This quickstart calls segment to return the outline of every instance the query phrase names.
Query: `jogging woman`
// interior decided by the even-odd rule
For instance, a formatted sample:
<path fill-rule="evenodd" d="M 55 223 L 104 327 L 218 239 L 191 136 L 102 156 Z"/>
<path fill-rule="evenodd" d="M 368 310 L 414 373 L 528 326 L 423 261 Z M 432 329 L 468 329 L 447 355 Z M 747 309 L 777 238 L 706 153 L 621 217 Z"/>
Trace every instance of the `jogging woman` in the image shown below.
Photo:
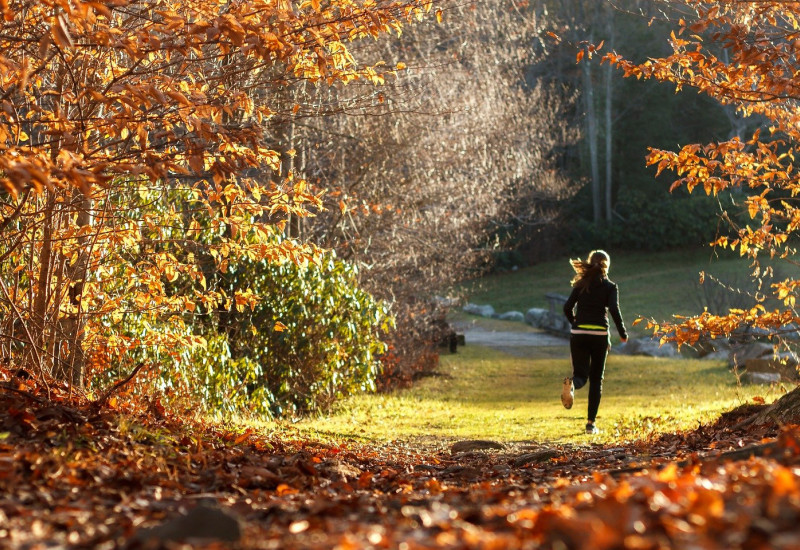
<path fill-rule="evenodd" d="M 573 376 L 564 379 L 561 396 L 562 403 L 567 410 L 572 407 L 575 389 L 580 389 L 589 382 L 588 411 L 586 433 L 593 434 L 599 432 L 595 422 L 602 394 L 602 385 L 607 354 L 610 346 L 608 313 L 610 313 L 622 342 L 627 342 L 627 334 L 618 304 L 618 286 L 607 277 L 610 266 L 610 257 L 604 250 L 591 251 L 587 261 L 577 259 L 570 262 L 576 274 L 571 282 L 573 289 L 564 306 L 564 313 L 571 325 L 570 348 Z"/>

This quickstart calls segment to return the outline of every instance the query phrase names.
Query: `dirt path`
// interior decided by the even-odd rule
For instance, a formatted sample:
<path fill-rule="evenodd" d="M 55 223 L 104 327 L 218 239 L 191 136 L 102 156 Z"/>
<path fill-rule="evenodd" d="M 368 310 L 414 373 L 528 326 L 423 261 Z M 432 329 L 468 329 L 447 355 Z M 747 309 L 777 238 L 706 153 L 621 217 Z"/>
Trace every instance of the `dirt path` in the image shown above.
<path fill-rule="evenodd" d="M 481 345 L 520 357 L 528 357 L 534 355 L 535 348 L 548 347 L 566 347 L 569 343 L 568 339 L 532 329 L 515 331 L 490 330 L 473 324 L 464 323 L 454 326 L 458 332 L 464 334 L 466 345 Z"/>

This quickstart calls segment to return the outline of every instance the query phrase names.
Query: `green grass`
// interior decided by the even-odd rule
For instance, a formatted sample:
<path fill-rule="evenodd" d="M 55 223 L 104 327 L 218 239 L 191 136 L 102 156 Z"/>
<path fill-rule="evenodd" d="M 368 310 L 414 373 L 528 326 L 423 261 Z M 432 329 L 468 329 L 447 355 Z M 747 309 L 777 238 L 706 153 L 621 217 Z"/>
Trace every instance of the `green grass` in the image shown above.
<path fill-rule="evenodd" d="M 558 443 L 610 442 L 640 438 L 656 433 L 692 428 L 713 421 L 721 413 L 760 396 L 772 401 L 779 391 L 759 386 L 738 386 L 734 374 L 720 361 L 673 360 L 613 355 L 609 357 L 604 386 L 604 394 L 597 421 L 603 432 L 595 437 L 584 435 L 587 388 L 577 391 L 575 407 L 567 411 L 559 404 L 560 380 L 570 371 L 567 346 L 537 349 L 535 357 L 523 359 L 478 346 L 466 346 L 458 354 L 442 356 L 441 376 L 424 379 L 408 390 L 382 395 L 361 395 L 346 401 L 337 413 L 325 418 L 308 419 L 295 425 L 299 430 L 315 437 L 339 439 L 346 438 L 377 442 L 394 440 L 449 441 L 461 439 L 489 439 L 507 442 Z"/>
<path fill-rule="evenodd" d="M 697 283 L 699 271 L 703 271 L 727 282 L 746 282 L 750 270 L 748 260 L 727 254 L 723 257 L 716 257 L 711 249 L 654 253 L 616 253 L 611 250 L 612 263 L 609 275 L 620 287 L 620 305 L 627 327 L 631 329 L 632 321 L 638 317 L 668 320 L 675 314 L 683 315 L 702 312 Z M 461 289 L 471 303 L 492 305 L 498 313 L 516 309 L 523 312 L 532 307 L 549 307 L 544 294 L 552 292 L 569 295 L 572 270 L 566 257 L 514 271 L 485 277 Z M 644 324 L 632 329 L 634 335 L 644 335 Z M 706 283 L 713 289 L 714 283 Z"/>
<path fill-rule="evenodd" d="M 382 395 L 359 395 L 344 402 L 333 416 L 305 420 L 294 425 L 302 434 L 319 438 L 348 438 L 373 442 L 404 440 L 443 443 L 460 439 L 492 439 L 506 442 L 557 443 L 613 442 L 647 437 L 654 434 L 694 428 L 700 423 L 710 423 L 724 412 L 760 396 L 771 402 L 783 392 L 780 388 L 741 386 L 723 362 L 686 359 L 663 359 L 610 355 L 598 420 L 602 433 L 598 436 L 584 435 L 588 388 L 577 391 L 575 407 L 566 411 L 559 402 L 560 382 L 570 371 L 567 343 L 562 346 L 547 348 L 527 348 L 514 356 L 475 345 L 466 346 L 456 355 L 442 355 L 440 376 L 422 380 L 410 389 Z M 622 311 L 629 328 L 636 317 L 668 319 L 674 314 L 690 314 L 701 310 L 697 283 L 699 270 L 730 282 L 747 281 L 748 261 L 732 256 L 716 258 L 711 251 L 676 251 L 660 253 L 616 253 L 612 250 L 611 278 L 619 284 Z M 544 295 L 549 292 L 568 293 L 571 270 L 566 257 L 516 271 L 484 278 L 466 293 L 470 302 L 491 305 L 499 312 L 548 306 Z M 535 330 L 524 324 L 485 319 L 454 311 L 450 319 L 464 323 L 472 322 L 487 330 Z M 634 336 L 644 335 L 644 324 L 632 330 Z"/>

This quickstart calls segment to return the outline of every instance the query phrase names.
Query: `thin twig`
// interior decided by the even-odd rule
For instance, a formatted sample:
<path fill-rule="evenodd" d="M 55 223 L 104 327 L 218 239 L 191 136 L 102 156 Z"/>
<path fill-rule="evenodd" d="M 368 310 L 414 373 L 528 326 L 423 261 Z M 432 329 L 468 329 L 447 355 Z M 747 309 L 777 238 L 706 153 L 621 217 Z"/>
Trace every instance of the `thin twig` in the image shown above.
<path fill-rule="evenodd" d="M 145 362 L 140 362 L 127 377 L 117 382 L 104 394 L 97 400 L 92 403 L 93 406 L 98 408 L 104 405 L 107 400 L 119 389 L 131 381 L 145 365 Z"/>

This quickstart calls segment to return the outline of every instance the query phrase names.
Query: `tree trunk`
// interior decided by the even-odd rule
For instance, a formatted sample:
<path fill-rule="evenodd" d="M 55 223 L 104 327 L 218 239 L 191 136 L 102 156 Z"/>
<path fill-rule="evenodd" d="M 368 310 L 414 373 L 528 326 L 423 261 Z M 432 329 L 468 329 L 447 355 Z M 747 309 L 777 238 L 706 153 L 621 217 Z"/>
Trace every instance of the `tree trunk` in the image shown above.
<path fill-rule="evenodd" d="M 602 210 L 599 169 L 598 152 L 597 117 L 594 102 L 594 93 L 591 70 L 591 62 L 586 60 L 582 63 L 584 82 L 584 96 L 586 107 L 586 127 L 589 150 L 591 174 L 592 204 L 593 202 L 593 219 L 595 223 L 599 223 L 602 219 Z M 594 39 L 590 36 L 589 40 L 590 42 Z"/>
<path fill-rule="evenodd" d="M 35 287 L 36 289 L 32 317 L 33 327 L 28 331 L 33 335 L 34 341 L 30 342 L 31 349 L 26 361 L 36 372 L 43 373 L 46 367 L 43 363 L 48 335 L 47 327 L 48 323 L 47 309 L 50 298 L 50 290 L 52 259 L 52 238 L 55 220 L 54 214 L 55 208 L 55 191 L 46 191 L 46 203 L 43 217 L 42 244 L 39 254 L 39 271 Z"/>
<path fill-rule="evenodd" d="M 293 117 L 286 125 L 284 136 L 284 141 L 281 153 L 281 177 L 282 181 L 286 181 L 291 177 L 293 182 L 296 176 L 294 159 L 296 154 L 295 145 L 295 122 Z M 301 220 L 299 216 L 291 212 L 288 216 L 286 234 L 290 239 L 299 239 L 301 231 Z"/>
<path fill-rule="evenodd" d="M 83 297 L 91 252 L 91 245 L 88 234 L 84 234 L 78 238 L 78 258 L 74 264 L 67 269 L 66 283 L 71 285 L 68 292 L 68 300 L 72 310 L 59 322 L 59 333 L 63 342 L 68 345 L 69 353 L 64 361 L 60 356 L 56 358 L 56 376 L 61 379 L 68 380 L 74 387 L 82 387 L 85 364 L 85 354 L 83 348 L 85 317 L 83 309 Z M 91 224 L 91 216 L 92 200 L 78 191 L 72 201 L 77 211 L 76 216 L 76 225 L 80 228 Z"/>
<path fill-rule="evenodd" d="M 800 385 L 797 388 L 784 395 L 771 405 L 760 411 L 737 426 L 742 427 L 753 424 L 759 425 L 768 424 L 800 424 Z"/>
<path fill-rule="evenodd" d="M 613 163 L 612 140 L 613 136 L 612 119 L 613 73 L 613 68 L 611 63 L 606 66 L 605 75 L 605 207 L 606 221 L 610 226 L 613 218 L 612 195 L 612 171 Z M 613 9 L 609 5 L 607 16 L 609 39 L 609 49 L 613 50 L 614 43 L 613 36 Z"/>

